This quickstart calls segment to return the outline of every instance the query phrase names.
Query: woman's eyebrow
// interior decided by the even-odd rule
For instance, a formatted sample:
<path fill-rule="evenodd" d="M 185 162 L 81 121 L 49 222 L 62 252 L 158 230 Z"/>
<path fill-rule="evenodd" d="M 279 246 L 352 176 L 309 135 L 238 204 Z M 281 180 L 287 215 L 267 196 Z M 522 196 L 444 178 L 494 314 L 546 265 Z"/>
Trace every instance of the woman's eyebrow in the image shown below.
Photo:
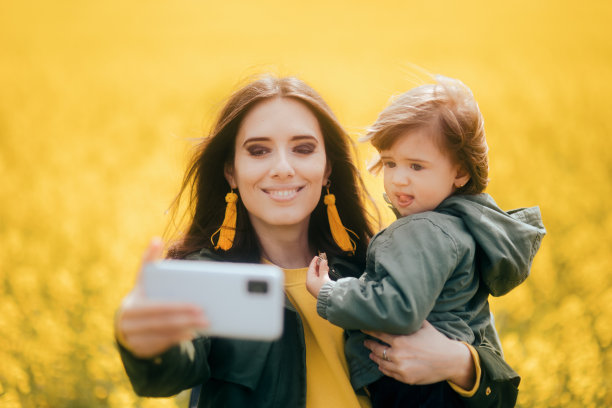
<path fill-rule="evenodd" d="M 244 146 L 247 144 L 254 142 L 263 142 L 268 141 L 271 139 L 268 137 L 254 137 L 246 139 L 243 143 L 243 147 Z"/>
<path fill-rule="evenodd" d="M 292 137 L 291 136 L 291 141 L 309 140 L 314 142 L 317 143 L 319 142 L 317 138 L 312 135 L 306 134 L 302 135 L 296 135 Z M 259 142 L 266 142 L 271 140 L 271 138 L 269 137 L 252 137 L 245 140 L 242 145 L 244 146 L 250 143 Z"/>
<path fill-rule="evenodd" d="M 315 142 L 318 143 L 318 139 L 317 138 L 313 136 L 308 134 L 303 134 L 305 135 L 297 135 L 292 137 L 291 139 L 292 141 L 301 140 L 310 140 Z"/>

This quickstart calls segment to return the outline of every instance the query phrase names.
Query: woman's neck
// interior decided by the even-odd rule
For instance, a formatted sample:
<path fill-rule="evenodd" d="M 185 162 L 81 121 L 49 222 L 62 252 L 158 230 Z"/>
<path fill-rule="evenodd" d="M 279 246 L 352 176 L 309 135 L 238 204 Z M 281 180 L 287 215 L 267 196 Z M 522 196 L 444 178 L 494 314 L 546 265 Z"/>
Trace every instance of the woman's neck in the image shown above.
<path fill-rule="evenodd" d="M 274 264 L 282 268 L 291 269 L 307 267 L 315 254 L 310 248 L 308 240 L 308 229 L 306 224 L 306 228 L 287 228 L 281 227 L 271 230 L 267 228 L 263 231 L 256 229 L 256 233 L 258 237 L 263 257 Z"/>

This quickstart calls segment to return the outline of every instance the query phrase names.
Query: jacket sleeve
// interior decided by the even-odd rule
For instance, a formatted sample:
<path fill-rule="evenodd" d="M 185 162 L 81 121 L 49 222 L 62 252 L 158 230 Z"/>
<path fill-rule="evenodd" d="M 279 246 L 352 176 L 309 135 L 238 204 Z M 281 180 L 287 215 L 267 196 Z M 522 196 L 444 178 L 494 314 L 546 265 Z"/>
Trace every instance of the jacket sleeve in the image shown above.
<path fill-rule="evenodd" d="M 520 382 L 520 376 L 490 347 L 482 345 L 475 347 L 480 359 L 481 377 L 480 383 L 475 393 L 469 397 L 461 397 L 467 407 L 480 408 L 501 408 L 514 407 L 516 403 L 518 392 L 518 386 Z"/>
<path fill-rule="evenodd" d="M 346 329 L 383 331 L 392 334 L 409 334 L 418 330 L 431 311 L 446 282 L 458 264 L 459 252 L 458 246 L 453 238 L 427 218 L 413 220 L 385 235 L 377 237 L 371 245 L 376 245 L 373 262 L 369 261 L 362 279 L 346 278 L 324 284 L 319 294 L 317 304 L 317 310 L 320 315 L 332 323 Z"/>
<path fill-rule="evenodd" d="M 161 355 L 150 359 L 142 359 L 135 356 L 118 342 L 117 344 L 122 361 L 133 388 L 137 395 L 149 397 L 167 397 L 175 395 L 184 390 L 203 383 L 210 378 L 210 367 L 208 363 L 208 354 L 210 350 L 211 341 L 207 338 L 197 338 L 192 341 L 185 341 L 171 348 Z"/>

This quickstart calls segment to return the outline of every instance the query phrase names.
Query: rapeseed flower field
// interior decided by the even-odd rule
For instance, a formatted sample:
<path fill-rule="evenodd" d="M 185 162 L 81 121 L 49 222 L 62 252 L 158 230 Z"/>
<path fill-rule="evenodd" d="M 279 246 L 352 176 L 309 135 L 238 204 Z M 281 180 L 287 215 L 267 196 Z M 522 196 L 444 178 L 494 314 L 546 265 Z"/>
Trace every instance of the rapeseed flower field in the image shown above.
<path fill-rule="evenodd" d="M 184 399 L 142 399 L 134 396 L 114 346 L 112 328 L 113 312 L 134 281 L 141 253 L 151 236 L 162 234 L 169 219 L 165 212 L 177 191 L 193 141 L 205 134 L 224 98 L 247 76 L 265 71 L 302 77 L 323 95 L 356 140 L 392 96 L 421 83 L 424 70 L 462 79 L 474 92 L 485 117 L 490 151 L 490 192 L 504 209 L 540 205 L 548 232 L 528 280 L 507 296 L 491 300 L 507 361 L 522 375 L 518 404 L 522 407 L 612 407 L 612 251 L 612 151 L 610 147 L 612 78 L 612 3 L 595 0 L 579 4 L 563 0 L 500 2 L 315 0 L 303 2 L 229 0 L 225 2 L 178 1 L 0 1 L 0 324 L 0 407 L 184 407 Z M 372 195 L 380 197 L 382 180 L 367 176 Z M 360 146 L 360 164 L 373 152 L 368 146 Z"/>

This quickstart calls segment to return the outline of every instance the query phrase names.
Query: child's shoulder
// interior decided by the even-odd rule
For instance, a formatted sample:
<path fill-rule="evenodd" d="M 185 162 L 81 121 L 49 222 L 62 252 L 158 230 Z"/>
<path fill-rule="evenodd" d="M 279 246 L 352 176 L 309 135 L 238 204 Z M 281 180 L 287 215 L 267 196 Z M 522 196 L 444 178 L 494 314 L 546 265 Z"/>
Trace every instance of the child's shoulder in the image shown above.
<path fill-rule="evenodd" d="M 435 211 L 427 211 L 421 213 L 409 215 L 398 219 L 388 226 L 382 233 L 388 236 L 394 236 L 408 234 L 444 234 L 454 236 L 459 235 L 461 236 L 469 233 L 462 219 L 456 216 Z"/>
<path fill-rule="evenodd" d="M 470 251 L 475 245 L 474 239 L 464 224 L 461 218 L 452 215 L 431 211 L 403 217 L 397 220 L 381 231 L 372 239 L 368 249 L 370 253 L 387 248 L 407 247 L 420 249 L 425 251 L 431 248 L 453 248 L 457 251 L 462 252 Z"/>

